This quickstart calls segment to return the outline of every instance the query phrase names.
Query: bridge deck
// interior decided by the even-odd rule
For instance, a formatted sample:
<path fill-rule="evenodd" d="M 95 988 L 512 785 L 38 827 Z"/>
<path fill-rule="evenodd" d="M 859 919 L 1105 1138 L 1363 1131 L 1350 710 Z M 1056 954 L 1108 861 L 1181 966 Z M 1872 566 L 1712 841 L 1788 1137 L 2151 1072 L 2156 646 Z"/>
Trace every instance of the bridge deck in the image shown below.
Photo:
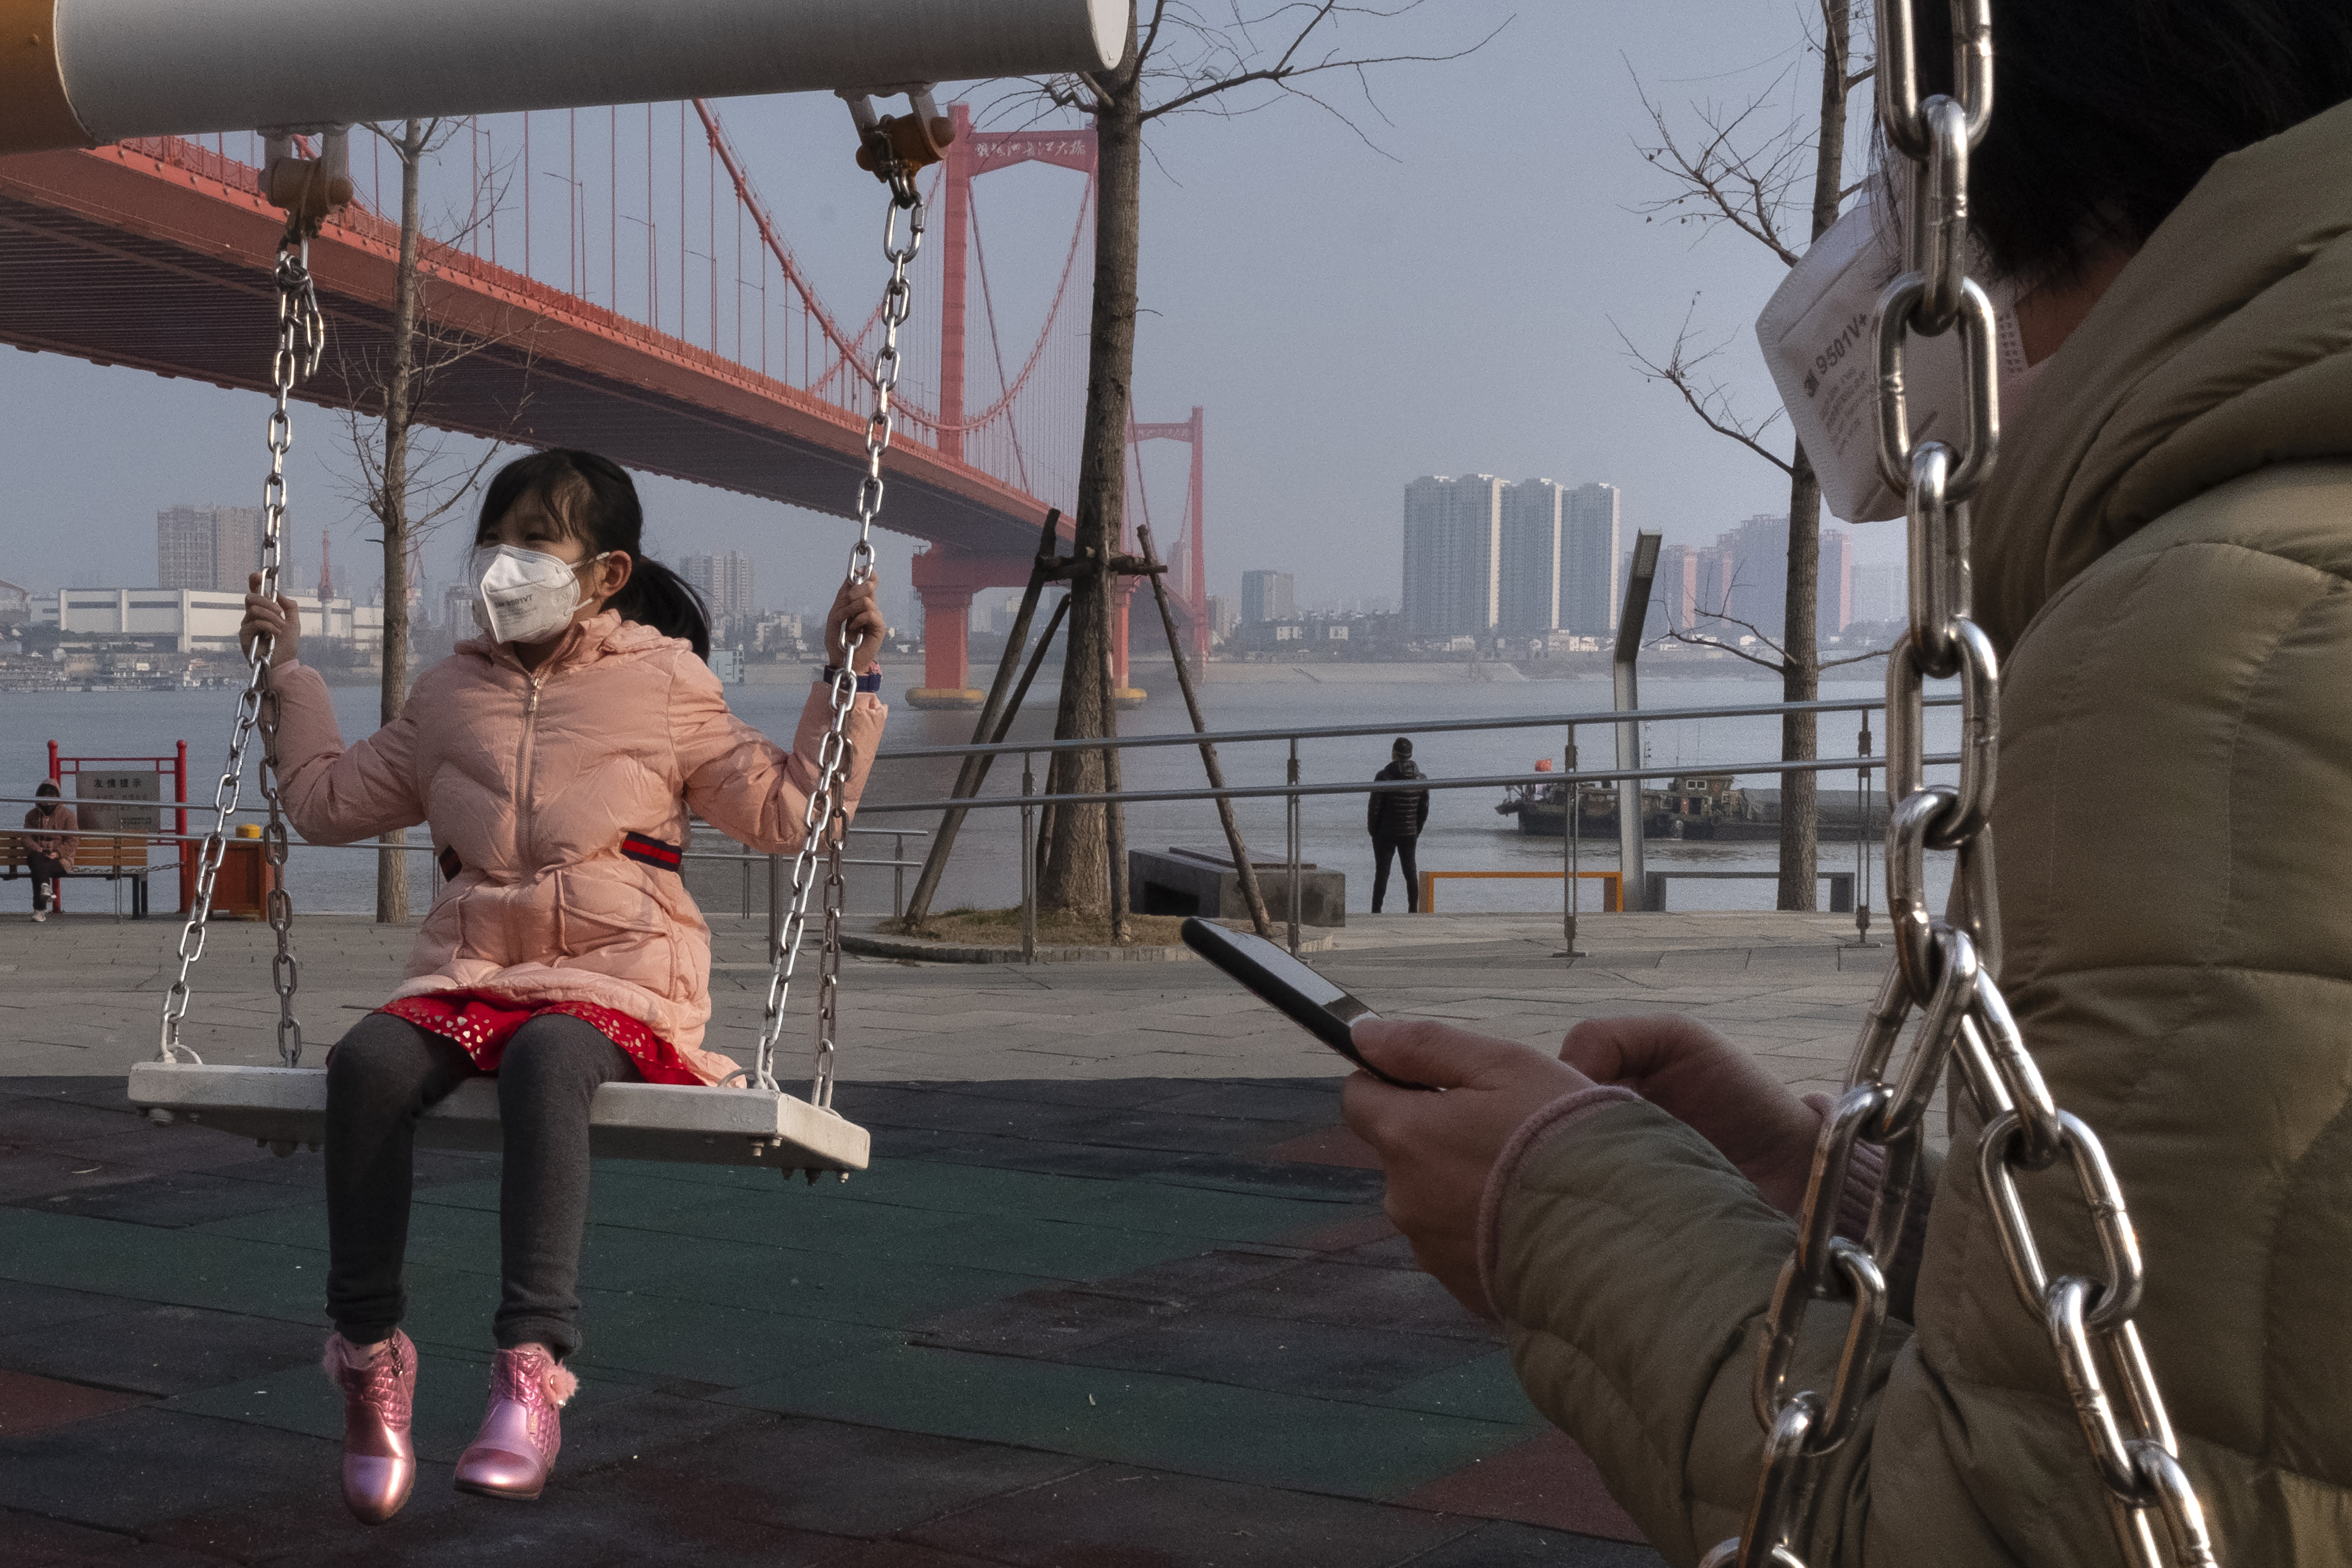
<path fill-rule="evenodd" d="M 627 466 L 848 517 L 864 462 L 863 418 L 811 394 L 471 256 L 442 252 L 429 285 L 436 330 L 476 350 L 434 375 L 421 416 L 435 426 L 525 444 L 589 447 Z M 268 375 L 276 307 L 268 270 L 283 219 L 249 187 L 249 170 L 185 143 L 160 142 L 0 159 L 0 342 L 240 388 L 261 389 Z M 312 260 L 331 331 L 326 360 L 301 395 L 305 401 L 341 407 L 365 396 L 373 367 L 386 360 L 397 251 L 396 227 L 356 210 L 313 243 Z M 1045 504 L 929 447 L 903 440 L 886 460 L 887 527 L 963 552 L 1027 556 Z"/>

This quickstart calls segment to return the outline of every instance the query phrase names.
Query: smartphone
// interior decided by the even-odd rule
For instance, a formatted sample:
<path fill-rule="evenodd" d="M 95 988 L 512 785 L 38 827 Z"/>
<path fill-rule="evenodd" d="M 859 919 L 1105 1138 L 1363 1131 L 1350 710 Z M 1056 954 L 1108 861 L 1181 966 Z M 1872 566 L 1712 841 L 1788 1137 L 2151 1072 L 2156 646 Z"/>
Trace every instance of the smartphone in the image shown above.
<path fill-rule="evenodd" d="M 1272 942 L 1253 934 L 1239 932 L 1198 918 L 1187 918 L 1181 928 L 1181 938 L 1188 946 L 1267 1002 L 1358 1067 L 1393 1087 L 1423 1090 L 1431 1087 L 1392 1078 L 1363 1058 L 1353 1044 L 1349 1027 L 1357 1018 L 1379 1016 L 1369 1006 Z"/>

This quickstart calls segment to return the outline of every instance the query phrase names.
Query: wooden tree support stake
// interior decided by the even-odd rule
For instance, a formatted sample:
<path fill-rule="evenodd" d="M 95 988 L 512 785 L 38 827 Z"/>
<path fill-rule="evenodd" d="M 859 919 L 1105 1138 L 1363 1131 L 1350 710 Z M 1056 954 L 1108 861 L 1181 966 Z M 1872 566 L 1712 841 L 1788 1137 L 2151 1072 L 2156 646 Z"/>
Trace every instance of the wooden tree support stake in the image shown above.
<path fill-rule="evenodd" d="M 1156 561 L 1149 523 L 1139 524 L 1138 534 L 1145 563 L 1150 567 L 1150 578 L 1178 679 L 1195 734 L 1205 734 L 1207 726 L 1183 653 L 1162 578 L 1163 568 Z M 1270 940 L 1274 934 L 1254 865 L 1239 828 L 1232 800 L 1221 795 L 1214 802 L 1256 934 Z M 1214 744 L 1203 739 L 1199 748 L 1211 788 L 1221 791 L 1226 787 Z"/>

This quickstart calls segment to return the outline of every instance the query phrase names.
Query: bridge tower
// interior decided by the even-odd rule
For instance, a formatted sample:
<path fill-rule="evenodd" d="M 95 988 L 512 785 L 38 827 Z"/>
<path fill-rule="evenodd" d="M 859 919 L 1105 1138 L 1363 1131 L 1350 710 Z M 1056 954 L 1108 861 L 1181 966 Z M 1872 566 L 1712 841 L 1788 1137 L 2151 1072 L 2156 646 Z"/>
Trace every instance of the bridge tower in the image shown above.
<path fill-rule="evenodd" d="M 1203 408 L 1194 405 L 1187 421 L 1131 425 L 1129 441 L 1133 447 L 1155 438 L 1185 441 L 1191 449 L 1188 503 L 1181 538 L 1171 546 L 1168 565 L 1178 605 L 1189 607 L 1189 624 L 1184 629 L 1196 670 L 1207 656 L 1210 637 L 1205 585 L 1204 513 Z"/>
<path fill-rule="evenodd" d="M 981 132 L 973 130 L 967 103 L 948 106 L 955 132 L 944 162 L 940 219 L 942 266 L 938 447 L 944 457 L 962 462 L 967 410 L 968 286 L 972 182 L 982 174 L 1026 162 L 1039 162 L 1095 175 L 1097 165 L 1096 134 L 1091 127 L 1078 130 Z M 915 557 L 913 582 L 923 608 L 924 684 L 906 696 L 914 708 L 978 710 L 986 695 L 971 686 L 967 652 L 970 608 L 975 594 L 988 588 L 1025 586 L 1031 569 L 1030 556 L 982 556 L 937 546 Z M 1121 637 L 1118 679 L 1125 679 L 1124 641 Z"/>

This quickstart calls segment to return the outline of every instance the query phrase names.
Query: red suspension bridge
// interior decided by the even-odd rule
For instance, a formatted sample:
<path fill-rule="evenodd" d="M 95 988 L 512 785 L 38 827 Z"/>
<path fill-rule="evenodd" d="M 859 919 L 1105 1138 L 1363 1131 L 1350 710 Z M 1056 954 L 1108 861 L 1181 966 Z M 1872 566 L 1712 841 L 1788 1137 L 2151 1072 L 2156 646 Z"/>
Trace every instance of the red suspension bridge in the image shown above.
<path fill-rule="evenodd" d="M 440 155 L 445 174 L 470 165 L 470 193 L 455 206 L 457 238 L 424 246 L 426 305 L 441 349 L 418 416 L 447 430 L 525 445 L 591 447 L 629 467 L 849 517 L 864 460 L 865 372 L 878 340 L 881 304 L 845 313 L 822 300 L 712 105 L 698 101 L 463 121 Z M 925 613 L 926 698 L 976 704 L 964 662 L 969 608 L 976 592 L 1024 584 L 1045 509 L 1071 510 L 1085 387 L 1096 153 L 1092 131 L 976 132 L 960 103 L 949 158 L 925 180 L 931 230 L 916 266 L 919 308 L 939 324 L 907 345 L 898 439 L 886 460 L 885 527 L 929 542 L 913 572 Z M 283 216 L 258 195 L 255 138 L 144 139 L 102 148 L 0 157 L 0 342 L 255 391 L 266 386 L 276 304 L 269 269 Z M 352 159 L 362 194 L 312 245 L 312 265 L 330 330 L 327 361 L 300 394 L 321 405 L 365 407 L 388 350 L 398 248 L 399 165 L 378 148 Z M 980 176 L 1027 162 L 1077 173 L 1074 222 L 1034 340 L 1011 336 L 991 275 L 975 187 Z M 1189 492 L 1171 552 L 1171 594 L 1194 652 L 1207 645 L 1200 409 L 1183 423 L 1136 426 L 1135 441 L 1173 437 L 1192 445 Z M 1149 515 L 1139 464 L 1129 462 L 1129 514 Z M 1118 601 L 1118 680 L 1126 684 L 1126 602 Z M 1024 276 L 1013 294 L 1036 295 L 1041 279 Z"/>

